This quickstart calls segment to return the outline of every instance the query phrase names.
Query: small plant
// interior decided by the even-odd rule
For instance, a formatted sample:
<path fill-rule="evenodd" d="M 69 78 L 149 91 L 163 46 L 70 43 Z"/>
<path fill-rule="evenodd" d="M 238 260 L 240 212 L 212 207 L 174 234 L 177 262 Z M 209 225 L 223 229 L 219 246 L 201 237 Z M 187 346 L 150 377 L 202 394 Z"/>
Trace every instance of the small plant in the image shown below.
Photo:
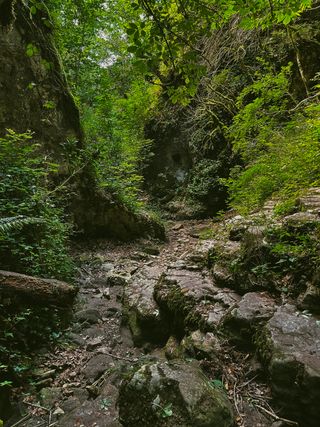
<path fill-rule="evenodd" d="M 173 403 L 170 403 L 168 404 L 164 407 L 162 409 L 162 415 L 161 413 L 162 418 L 167 418 L 172 416 L 173 415 L 172 404 Z"/>

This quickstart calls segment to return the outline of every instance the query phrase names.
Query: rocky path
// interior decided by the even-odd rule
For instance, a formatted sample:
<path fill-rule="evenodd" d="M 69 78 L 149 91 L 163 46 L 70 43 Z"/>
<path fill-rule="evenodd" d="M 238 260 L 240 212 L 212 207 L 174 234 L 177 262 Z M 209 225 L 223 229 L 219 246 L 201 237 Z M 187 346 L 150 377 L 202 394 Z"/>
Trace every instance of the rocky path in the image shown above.
<path fill-rule="evenodd" d="M 211 232 L 210 239 L 207 232 L 211 222 L 184 221 L 168 223 L 167 231 L 168 239 L 166 243 L 146 239 L 135 243 L 118 245 L 105 241 L 95 241 L 74 249 L 79 263 L 79 291 L 71 326 L 52 353 L 40 355 L 36 362 L 37 368 L 33 374 L 33 391 L 20 396 L 20 415 L 7 426 L 89 427 L 147 426 L 222 427 L 241 426 L 246 427 L 317 426 L 320 415 L 317 403 L 320 396 L 320 328 L 315 317 L 298 312 L 295 306 L 278 295 L 270 295 L 264 289 L 260 291 L 237 289 L 226 267 L 241 249 L 239 239 L 224 240 L 222 257 L 227 263 L 216 263 L 215 252 L 221 243 Z M 277 399 L 272 401 L 271 387 Z"/>

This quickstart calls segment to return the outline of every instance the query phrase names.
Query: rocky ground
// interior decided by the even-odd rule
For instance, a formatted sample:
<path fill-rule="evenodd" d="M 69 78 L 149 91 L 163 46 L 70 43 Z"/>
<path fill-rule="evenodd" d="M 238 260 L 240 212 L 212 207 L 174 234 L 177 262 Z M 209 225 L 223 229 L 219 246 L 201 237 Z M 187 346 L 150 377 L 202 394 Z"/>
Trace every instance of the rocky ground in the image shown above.
<path fill-rule="evenodd" d="M 134 427 L 162 426 L 207 427 L 283 427 L 288 426 L 317 427 L 320 419 L 320 353 L 319 292 L 313 283 L 309 283 L 297 298 L 280 291 L 269 283 L 238 274 L 231 267 L 240 255 L 247 237 L 253 234 L 258 242 L 253 252 L 260 252 L 265 243 L 261 227 L 255 222 L 232 216 L 217 227 L 206 221 L 167 222 L 167 242 L 145 239 L 131 244 L 119 245 L 105 240 L 88 242 L 74 249 L 79 263 L 79 291 L 71 325 L 55 349 L 49 354 L 45 352 L 36 359 L 32 389 L 17 390 L 17 415 L 7 426 L 112 427 L 121 426 Z M 318 211 L 311 211 L 304 214 L 303 221 L 319 222 Z M 301 215 L 285 221 L 301 223 Z"/>

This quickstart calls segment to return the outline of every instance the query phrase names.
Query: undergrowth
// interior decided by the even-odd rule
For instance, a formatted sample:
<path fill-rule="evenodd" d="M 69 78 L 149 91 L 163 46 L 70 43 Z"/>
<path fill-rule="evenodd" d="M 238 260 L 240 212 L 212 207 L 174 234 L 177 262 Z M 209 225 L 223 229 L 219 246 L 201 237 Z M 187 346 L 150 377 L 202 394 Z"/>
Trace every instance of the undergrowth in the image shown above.
<path fill-rule="evenodd" d="M 290 211 L 293 207 L 298 195 L 306 189 L 320 185 L 320 127 L 319 120 L 320 106 L 317 98 L 314 94 L 311 101 L 301 104 L 300 108 L 296 108 L 289 94 L 290 78 L 290 64 L 278 73 L 269 69 L 267 74 L 256 76 L 257 80 L 250 86 L 245 88 L 238 98 L 239 111 L 229 129 L 229 135 L 235 148 L 240 154 L 246 164 L 245 168 L 238 166 L 232 169 L 230 178 L 224 181 L 228 185 L 232 207 L 236 209 L 241 213 L 247 213 L 262 206 L 269 198 L 277 198 L 279 202 L 277 207 L 278 213 L 284 213 Z M 319 91 L 317 84 L 313 90 Z"/>
<path fill-rule="evenodd" d="M 0 268 L 4 270 L 11 270 L 22 273 L 62 279 L 71 279 L 73 274 L 73 264 L 68 253 L 68 240 L 71 230 L 63 215 L 61 204 L 47 186 L 48 176 L 56 172 L 57 166 L 44 160 L 37 152 L 38 146 L 33 143 L 31 133 L 17 134 L 9 129 L 6 136 L 0 139 L 0 174 L 1 178 L 0 187 L 0 233 Z"/>

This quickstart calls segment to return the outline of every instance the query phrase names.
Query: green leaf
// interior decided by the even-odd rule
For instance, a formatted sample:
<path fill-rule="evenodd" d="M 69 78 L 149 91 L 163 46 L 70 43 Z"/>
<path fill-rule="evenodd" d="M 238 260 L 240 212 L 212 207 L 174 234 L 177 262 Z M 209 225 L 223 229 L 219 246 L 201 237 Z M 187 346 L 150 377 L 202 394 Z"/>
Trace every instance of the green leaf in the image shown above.
<path fill-rule="evenodd" d="M 172 407 L 172 403 L 167 404 L 164 408 L 163 406 L 162 413 L 162 418 L 167 418 L 172 416 L 173 414 Z"/>

